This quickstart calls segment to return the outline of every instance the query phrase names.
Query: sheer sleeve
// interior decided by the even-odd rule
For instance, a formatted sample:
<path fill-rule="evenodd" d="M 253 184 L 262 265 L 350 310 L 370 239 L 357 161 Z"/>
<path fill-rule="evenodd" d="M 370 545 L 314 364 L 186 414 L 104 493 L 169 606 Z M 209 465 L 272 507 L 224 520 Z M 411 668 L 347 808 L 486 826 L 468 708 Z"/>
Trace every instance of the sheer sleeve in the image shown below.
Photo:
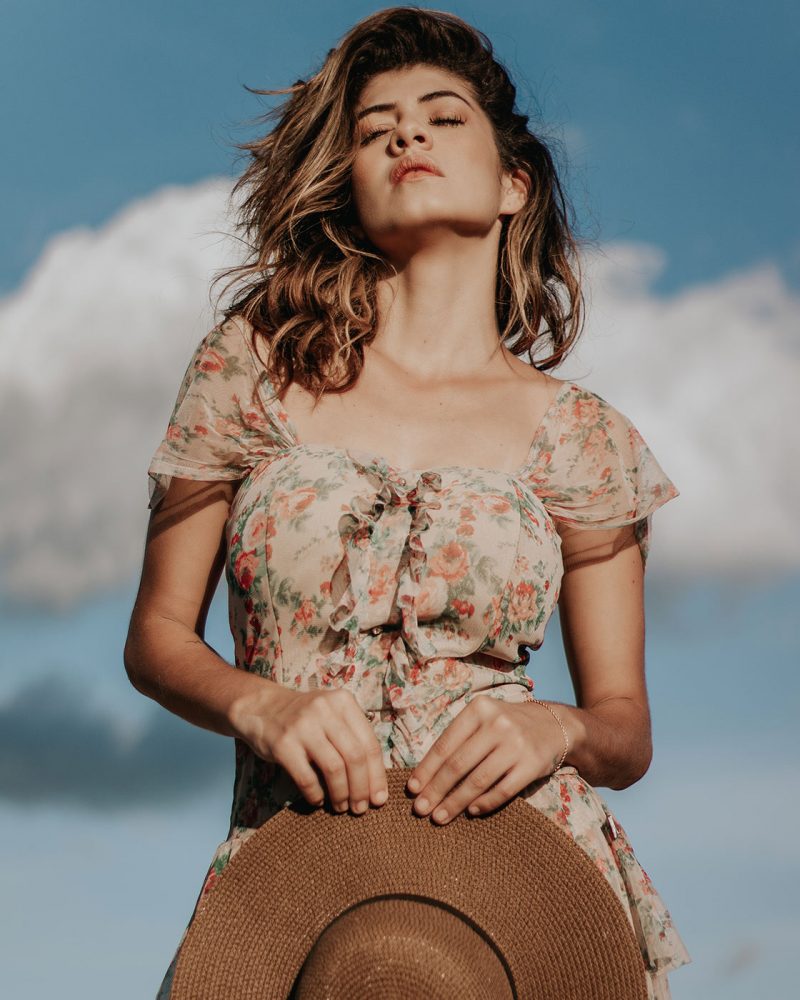
<path fill-rule="evenodd" d="M 557 426 L 544 447 L 534 472 L 534 488 L 555 522 L 561 537 L 565 570 L 584 561 L 603 558 L 630 544 L 638 544 L 644 565 L 649 554 L 653 511 L 680 494 L 630 419 L 598 395 L 575 384 Z"/>
<path fill-rule="evenodd" d="M 164 497 L 173 476 L 195 480 L 238 480 L 246 477 L 254 465 L 273 454 L 278 446 L 268 411 L 263 403 L 259 387 L 259 375 L 252 352 L 238 319 L 234 317 L 212 328 L 195 349 L 181 382 L 164 437 L 153 455 L 148 468 L 149 484 L 149 509 L 155 509 Z"/>

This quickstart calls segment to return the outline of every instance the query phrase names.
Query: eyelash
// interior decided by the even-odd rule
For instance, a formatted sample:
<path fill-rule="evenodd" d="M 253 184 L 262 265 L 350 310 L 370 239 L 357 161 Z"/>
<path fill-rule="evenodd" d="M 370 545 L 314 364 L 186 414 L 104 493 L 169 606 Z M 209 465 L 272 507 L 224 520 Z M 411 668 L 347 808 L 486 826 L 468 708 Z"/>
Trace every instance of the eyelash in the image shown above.
<path fill-rule="evenodd" d="M 465 119 L 459 116 L 456 115 L 452 116 L 446 116 L 434 117 L 430 119 L 430 124 L 443 124 L 456 125 L 465 123 Z M 378 136 L 385 133 L 388 129 L 375 129 L 365 135 L 360 141 L 360 145 L 364 146 Z"/>

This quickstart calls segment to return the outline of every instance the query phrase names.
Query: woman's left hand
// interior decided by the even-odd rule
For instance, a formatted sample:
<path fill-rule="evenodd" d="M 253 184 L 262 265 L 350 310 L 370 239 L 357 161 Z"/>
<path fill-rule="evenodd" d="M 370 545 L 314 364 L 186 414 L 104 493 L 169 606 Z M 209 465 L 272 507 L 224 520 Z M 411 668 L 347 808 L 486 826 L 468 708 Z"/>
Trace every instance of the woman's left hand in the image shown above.
<path fill-rule="evenodd" d="M 419 816 L 433 811 L 432 819 L 438 823 L 446 823 L 466 810 L 471 814 L 482 814 L 500 806 L 536 779 L 550 775 L 557 766 L 564 748 L 564 738 L 560 726 L 549 710 L 534 702 L 508 703 L 489 696 L 475 696 L 439 737 L 413 771 L 408 783 L 411 793 L 418 792 L 413 807 Z M 414 777 L 420 782 L 418 790 L 411 782 Z M 442 808 L 447 814 L 440 818 Z"/>

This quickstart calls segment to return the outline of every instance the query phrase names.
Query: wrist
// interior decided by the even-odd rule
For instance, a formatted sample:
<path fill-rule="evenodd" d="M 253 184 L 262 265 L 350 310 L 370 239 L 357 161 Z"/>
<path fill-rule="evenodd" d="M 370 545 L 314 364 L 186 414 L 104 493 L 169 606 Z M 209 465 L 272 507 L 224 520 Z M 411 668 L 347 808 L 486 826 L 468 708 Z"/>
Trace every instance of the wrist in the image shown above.
<path fill-rule="evenodd" d="M 263 732 L 264 723 L 268 717 L 274 713 L 276 700 L 287 690 L 278 683 L 256 675 L 248 675 L 258 682 L 251 685 L 231 701 L 227 714 L 230 727 L 235 738 L 239 739 L 253 748 L 253 743 L 259 743 Z"/>
<path fill-rule="evenodd" d="M 553 769 L 557 770 L 561 766 L 568 765 L 577 766 L 576 763 L 581 757 L 587 736 L 587 731 L 584 716 L 585 710 L 572 706 L 540 699 L 536 699 L 532 703 L 537 704 L 550 716 L 554 724 L 558 724 L 558 730 L 561 736 L 561 740 L 554 758 Z"/>

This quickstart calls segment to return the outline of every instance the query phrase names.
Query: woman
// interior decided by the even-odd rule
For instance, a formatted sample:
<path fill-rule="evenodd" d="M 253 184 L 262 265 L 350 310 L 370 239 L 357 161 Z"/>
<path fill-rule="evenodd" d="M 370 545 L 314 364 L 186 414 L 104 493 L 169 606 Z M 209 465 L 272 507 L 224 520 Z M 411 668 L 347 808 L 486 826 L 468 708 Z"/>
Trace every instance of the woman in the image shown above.
<path fill-rule="evenodd" d="M 135 687 L 192 723 L 236 739 L 236 777 L 229 835 L 217 850 L 197 902 L 248 836 L 299 792 L 310 802 L 361 813 L 386 801 L 386 768 L 414 767 L 415 811 L 445 823 L 464 811 L 489 812 L 519 794 L 571 834 L 603 871 L 629 914 L 645 959 L 651 997 L 670 997 L 666 973 L 690 960 L 666 908 L 594 785 L 623 789 L 643 777 L 651 760 L 651 731 L 643 661 L 643 576 L 652 511 L 678 494 L 629 420 L 595 393 L 544 373 L 562 360 L 580 332 L 581 296 L 575 248 L 551 156 L 514 108 L 515 89 L 484 36 L 451 14 L 397 7 L 371 15 L 351 30 L 310 80 L 295 84 L 271 134 L 248 145 L 252 160 L 236 187 L 248 187 L 241 224 L 255 248 L 252 262 L 231 271 L 249 283 L 198 347 L 186 371 L 164 439 L 149 466 L 152 511 L 142 576 L 125 651 L 126 669 Z M 577 706 L 534 701 L 522 649 L 538 648 L 557 602 Z M 229 588 L 236 671 L 202 641 L 207 609 L 223 566 Z M 158 995 L 167 998 L 177 953 Z M 532 362 L 544 341 L 551 353 Z"/>

